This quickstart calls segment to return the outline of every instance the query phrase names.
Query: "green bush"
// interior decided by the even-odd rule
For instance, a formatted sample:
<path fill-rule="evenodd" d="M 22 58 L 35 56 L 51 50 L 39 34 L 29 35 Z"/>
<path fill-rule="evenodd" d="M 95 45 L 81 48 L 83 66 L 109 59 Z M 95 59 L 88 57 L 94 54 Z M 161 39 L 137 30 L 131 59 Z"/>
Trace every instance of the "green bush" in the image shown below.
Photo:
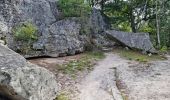
<path fill-rule="evenodd" d="M 163 46 L 160 50 L 160 52 L 165 53 L 168 51 L 168 47 L 167 46 Z"/>
<path fill-rule="evenodd" d="M 31 23 L 30 22 L 27 22 L 23 23 L 17 26 L 13 29 L 14 36 L 16 40 L 23 41 L 30 41 L 37 40 L 37 27 Z"/>
<path fill-rule="evenodd" d="M 12 33 L 14 34 L 14 38 L 16 41 L 20 41 L 22 42 L 22 46 L 21 44 L 20 49 L 16 50 L 18 53 L 26 54 L 30 51 L 32 50 L 32 44 L 38 39 L 37 34 L 37 30 L 38 30 L 36 26 L 29 22 L 26 22 L 22 23 L 12 29 Z"/>
<path fill-rule="evenodd" d="M 55 100 L 69 100 L 67 96 L 65 96 L 67 95 L 63 93 L 59 95 L 58 95 Z"/>
<path fill-rule="evenodd" d="M 84 14 L 88 14 L 91 10 L 91 6 L 90 8 L 89 4 L 84 3 L 84 0 L 59 0 L 58 5 L 61 10 L 62 14 L 63 12 L 64 17 L 79 17 L 83 15 Z"/>

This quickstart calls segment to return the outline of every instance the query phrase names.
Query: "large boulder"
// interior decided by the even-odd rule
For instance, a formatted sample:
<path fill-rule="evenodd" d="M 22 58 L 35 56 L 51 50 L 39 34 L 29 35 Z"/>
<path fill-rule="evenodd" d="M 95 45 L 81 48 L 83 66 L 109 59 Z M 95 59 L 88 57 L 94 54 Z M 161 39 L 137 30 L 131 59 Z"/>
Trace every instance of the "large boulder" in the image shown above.
<path fill-rule="evenodd" d="M 23 97 L 30 100 L 53 100 L 56 96 L 59 89 L 55 78 L 55 74 L 54 76 L 53 73 L 43 68 L 36 65 L 30 63 L 26 61 L 23 57 L 11 50 L 1 45 L 0 46 L 0 84 L 1 84 L 12 87 L 15 91 L 17 93 Z"/>
<path fill-rule="evenodd" d="M 113 47 L 115 44 L 115 42 L 111 40 L 108 38 L 107 38 L 106 34 L 103 34 L 104 31 L 108 29 L 110 29 L 111 26 L 109 22 L 108 23 L 108 19 L 99 9 L 93 8 L 91 13 L 88 19 L 89 20 L 83 23 L 85 25 L 81 28 L 85 28 L 87 30 L 89 26 L 90 32 L 89 34 L 91 35 L 91 41 L 93 45 L 99 47 L 99 48 L 104 47 Z"/>
<path fill-rule="evenodd" d="M 22 42 L 19 42 L 14 39 L 14 34 L 12 31 L 13 28 L 18 25 L 25 22 L 29 22 L 35 25 L 38 29 L 38 40 L 32 45 L 36 45 L 37 46 L 33 46 L 32 50 L 30 50 L 29 54 L 24 54 L 22 55 L 31 56 L 40 56 L 44 55 L 44 45 L 47 41 L 47 40 L 49 33 L 48 27 L 53 23 L 60 19 L 60 14 L 57 8 L 57 0 L 1 0 L 0 3 L 0 37 L 7 37 L 6 38 L 6 40 L 8 47 L 16 51 L 21 49 L 21 48 L 23 44 Z M 38 52 L 37 50 L 38 48 Z"/>
<path fill-rule="evenodd" d="M 83 45 L 79 39 L 79 32 L 81 28 L 81 26 L 76 20 L 78 19 L 74 18 L 69 18 L 71 19 L 65 19 L 57 22 L 51 25 L 49 29 L 50 33 L 46 44 L 45 43 L 45 47 L 47 55 L 54 57 L 56 57 L 66 55 L 73 55 L 80 52 L 83 52 L 84 48 L 83 49 Z"/>
<path fill-rule="evenodd" d="M 137 49 L 147 52 L 156 53 L 156 51 L 152 44 L 148 33 L 138 33 L 124 32 L 112 30 L 108 30 L 104 32 L 111 38 L 128 47 L 133 49 Z"/>
<path fill-rule="evenodd" d="M 100 49 L 104 48 L 102 47 L 107 48 L 114 48 L 114 47 L 116 44 L 116 42 L 110 39 L 105 35 L 107 34 L 96 34 L 94 38 L 93 39 L 92 43 Z"/>
<path fill-rule="evenodd" d="M 92 34 L 98 34 L 102 33 L 106 30 L 110 28 L 110 25 L 108 21 L 106 16 L 99 10 L 95 8 L 94 9 L 93 7 L 92 12 L 89 19 L 90 19 L 90 22 L 89 22 L 91 25 Z"/>
<path fill-rule="evenodd" d="M 6 38 L 6 42 L 9 48 L 21 54 L 26 58 L 32 57 L 47 56 L 55 57 L 68 55 L 72 55 L 76 53 L 82 52 L 84 50 L 83 45 L 84 43 L 82 39 L 80 38 L 79 33 L 82 26 L 80 24 L 80 20 L 78 21 L 79 18 L 70 18 L 61 20 L 61 14 L 58 9 L 57 4 L 57 0 L 5 0 L 1 0 L 0 3 L 0 37 L 5 38 Z M 29 22 L 35 25 L 38 29 L 38 40 L 31 44 L 28 45 L 31 47 L 27 47 L 28 43 L 23 43 L 23 41 L 20 41 L 16 40 L 13 31 L 12 31 L 16 26 L 21 25 L 26 22 Z"/>
<path fill-rule="evenodd" d="M 105 30 L 109 28 L 109 26 L 105 19 L 106 19 L 100 11 L 94 8 L 93 8 L 92 12 L 89 16 L 84 19 L 85 16 L 81 18 L 69 18 L 63 19 L 61 15 L 62 15 L 58 8 L 57 3 L 58 0 L 1 0 L 0 3 L 0 40 L 2 39 L 9 48 L 19 53 L 25 57 L 26 58 L 32 57 L 47 56 L 56 57 L 60 56 L 71 55 L 84 51 L 85 47 L 85 45 L 90 43 L 93 38 L 94 44 L 94 45 L 97 44 L 97 46 L 102 46 L 107 44 L 110 43 L 101 33 Z M 38 35 L 38 39 L 30 44 L 27 42 L 20 41 L 15 39 L 15 32 L 13 31 L 17 26 L 24 25 L 23 23 L 27 23 L 27 22 L 31 23 L 36 26 L 38 30 L 37 35 Z M 115 43 L 112 43 L 108 45 L 111 45 Z"/>

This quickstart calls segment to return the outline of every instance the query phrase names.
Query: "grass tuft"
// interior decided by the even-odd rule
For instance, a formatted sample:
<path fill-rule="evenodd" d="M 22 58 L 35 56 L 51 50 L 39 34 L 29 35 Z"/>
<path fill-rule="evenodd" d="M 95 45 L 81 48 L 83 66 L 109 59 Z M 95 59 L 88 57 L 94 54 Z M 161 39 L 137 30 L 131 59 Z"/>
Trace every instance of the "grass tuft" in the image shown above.
<path fill-rule="evenodd" d="M 69 100 L 67 96 L 65 95 L 67 94 L 62 93 L 61 94 L 57 96 L 55 100 Z"/>
<path fill-rule="evenodd" d="M 92 70 L 96 60 L 99 60 L 104 58 L 105 56 L 103 52 L 96 51 L 98 52 L 88 52 L 83 55 L 80 59 L 71 61 L 67 63 L 62 65 L 58 65 L 57 69 L 59 70 L 57 71 L 63 72 L 61 73 L 72 75 L 70 76 L 75 76 L 77 72 L 82 71 L 86 69 L 88 70 Z"/>
<path fill-rule="evenodd" d="M 146 62 L 160 60 L 166 60 L 166 57 L 158 55 L 155 54 L 150 56 L 145 54 L 140 53 L 142 52 L 129 50 L 121 49 L 117 49 L 119 50 L 115 50 L 115 52 L 119 53 L 120 56 L 125 58 L 129 60 L 133 60 L 141 62 Z"/>

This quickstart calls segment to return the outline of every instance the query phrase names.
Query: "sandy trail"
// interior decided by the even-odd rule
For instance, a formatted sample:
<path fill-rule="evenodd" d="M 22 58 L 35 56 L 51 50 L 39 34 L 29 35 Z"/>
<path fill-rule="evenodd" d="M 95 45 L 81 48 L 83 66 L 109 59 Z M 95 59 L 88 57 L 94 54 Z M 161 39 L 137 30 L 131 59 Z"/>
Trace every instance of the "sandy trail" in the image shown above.
<path fill-rule="evenodd" d="M 75 100 L 170 100 L 170 57 L 168 57 L 168 60 L 161 61 L 153 61 L 146 63 L 141 63 L 134 61 L 127 60 L 113 53 L 108 53 L 107 52 L 105 60 L 99 61 L 92 72 L 88 75 L 86 77 L 78 86 L 78 88 L 80 92 L 77 99 Z"/>
<path fill-rule="evenodd" d="M 57 81 L 61 83 L 64 83 L 64 85 L 67 89 L 71 86 L 71 89 L 76 93 L 70 92 L 74 95 L 69 98 L 69 99 L 74 100 L 170 100 L 170 56 L 166 57 L 169 59 L 162 61 L 162 60 L 147 62 L 149 63 L 140 63 L 135 61 L 129 60 L 124 59 L 126 58 L 122 58 L 117 54 L 112 52 L 110 53 L 106 53 L 106 58 L 98 62 L 96 66 L 94 66 L 94 70 L 82 77 L 76 81 L 71 81 L 66 77 L 67 78 L 60 77 Z M 58 72 L 54 70 L 55 66 L 53 67 L 51 66 L 58 64 L 59 61 L 60 63 L 66 59 L 53 59 L 49 58 L 47 59 L 41 59 L 33 60 L 32 62 L 37 64 L 42 65 L 46 68 L 56 73 Z M 72 85 L 65 85 L 66 84 L 67 84 L 68 83 Z M 74 88 L 75 86 L 75 92 L 74 90 L 73 86 Z M 78 59 L 76 55 L 75 57 Z"/>
<path fill-rule="evenodd" d="M 123 100 L 119 91 L 116 86 L 116 83 L 115 78 L 116 80 L 115 73 L 115 69 L 116 67 L 121 65 L 125 63 L 127 63 L 127 61 L 122 59 L 117 55 L 112 53 L 107 53 L 106 56 L 106 58 L 98 63 L 94 68 L 94 69 L 78 86 L 78 90 L 79 88 L 80 94 L 78 96 L 78 100 Z"/>

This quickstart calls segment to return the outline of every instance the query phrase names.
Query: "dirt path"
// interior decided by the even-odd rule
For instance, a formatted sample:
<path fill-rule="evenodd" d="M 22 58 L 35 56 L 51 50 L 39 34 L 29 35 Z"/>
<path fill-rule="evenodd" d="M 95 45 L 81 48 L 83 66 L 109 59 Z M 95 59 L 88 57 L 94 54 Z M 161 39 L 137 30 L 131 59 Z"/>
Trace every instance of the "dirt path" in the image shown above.
<path fill-rule="evenodd" d="M 93 71 L 78 85 L 78 88 L 80 92 L 77 99 L 75 100 L 123 100 L 119 91 L 116 86 L 115 68 L 118 66 L 123 65 L 121 64 L 127 63 L 127 61 L 122 59 L 118 56 L 117 55 L 112 53 L 108 53 L 107 55 L 106 53 L 106 58 L 98 63 L 95 67 Z"/>
<path fill-rule="evenodd" d="M 101 61 L 97 64 L 92 72 L 84 79 L 83 80 L 78 86 L 78 88 L 80 92 L 77 99 L 75 100 L 170 100 L 170 59 L 162 61 L 153 61 L 146 63 L 141 63 L 134 61 L 126 60 L 122 58 L 116 54 L 112 53 L 109 53 L 105 59 Z"/>
<path fill-rule="evenodd" d="M 94 70 L 92 71 L 88 74 L 77 76 L 80 77 L 76 81 L 64 76 L 63 74 L 63 77 L 57 77 L 57 81 L 67 89 L 71 89 L 73 96 L 69 97 L 69 99 L 74 100 L 170 100 L 170 57 L 168 57 L 168 60 L 160 61 L 154 61 L 146 63 L 140 63 L 135 61 L 129 60 L 122 58 L 117 54 L 113 53 L 106 53 L 106 58 L 98 62 L 96 66 L 94 66 Z M 33 63 L 43 66 L 48 69 L 54 72 L 54 74 L 58 72 L 54 70 L 56 66 L 56 64 L 74 59 L 78 59 L 77 56 L 74 56 L 70 58 L 66 57 L 68 59 L 62 58 L 52 58 L 42 59 L 32 60 Z"/>
<path fill-rule="evenodd" d="M 170 100 L 170 60 L 168 56 L 168 60 L 160 61 L 162 60 L 156 61 L 154 61 L 146 63 L 139 63 L 133 64 L 129 66 L 121 66 L 117 67 L 117 72 L 116 70 L 117 77 L 118 82 L 119 80 L 119 89 L 124 91 L 124 92 L 127 96 L 128 99 L 126 100 Z"/>

